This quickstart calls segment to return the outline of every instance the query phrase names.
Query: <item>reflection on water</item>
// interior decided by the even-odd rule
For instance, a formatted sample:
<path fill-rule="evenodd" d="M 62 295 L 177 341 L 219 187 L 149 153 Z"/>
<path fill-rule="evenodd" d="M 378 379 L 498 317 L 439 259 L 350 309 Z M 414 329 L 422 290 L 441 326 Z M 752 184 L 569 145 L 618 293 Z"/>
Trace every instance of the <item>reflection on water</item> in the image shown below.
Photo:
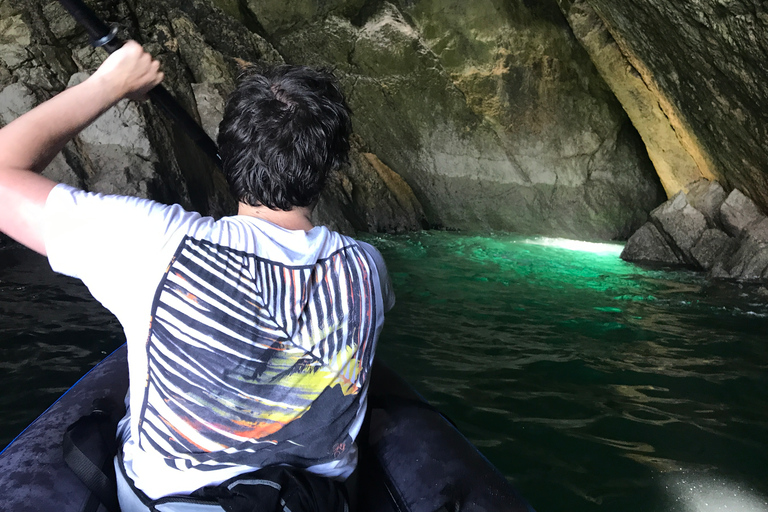
<path fill-rule="evenodd" d="M 500 236 L 489 238 L 443 233 L 425 233 L 411 237 L 373 237 L 391 267 L 399 304 L 390 314 L 379 349 L 417 388 L 446 413 L 521 490 L 538 510 L 698 511 L 682 493 L 672 494 L 668 476 L 695 473 L 714 479 L 730 479 L 759 497 L 768 495 L 768 346 L 765 342 L 768 307 L 764 288 L 708 283 L 699 274 L 646 269 L 619 260 L 620 246 L 573 244 L 549 239 Z"/>
<path fill-rule="evenodd" d="M 768 501 L 751 489 L 746 489 L 740 484 L 727 479 L 717 478 L 704 474 L 687 472 L 666 478 L 665 488 L 681 512 L 708 512 L 713 510 L 735 512 L 768 512 Z"/>
<path fill-rule="evenodd" d="M 389 314 L 378 352 L 423 394 L 457 423 L 463 432 L 507 475 L 538 510 L 699 512 L 705 510 L 764 510 L 768 489 L 768 344 L 764 339 L 768 320 L 768 291 L 759 287 L 708 283 L 698 274 L 645 269 L 619 260 L 617 243 L 595 246 L 538 238 L 468 236 L 452 233 L 429 232 L 405 236 L 369 237 L 387 258 L 397 295 L 397 307 Z M 0 343 L 3 389 L 16 391 L 0 394 L 4 443 L 82 373 L 121 341 L 120 327 L 73 282 L 39 274 L 40 262 L 6 249 L 0 251 Z"/>

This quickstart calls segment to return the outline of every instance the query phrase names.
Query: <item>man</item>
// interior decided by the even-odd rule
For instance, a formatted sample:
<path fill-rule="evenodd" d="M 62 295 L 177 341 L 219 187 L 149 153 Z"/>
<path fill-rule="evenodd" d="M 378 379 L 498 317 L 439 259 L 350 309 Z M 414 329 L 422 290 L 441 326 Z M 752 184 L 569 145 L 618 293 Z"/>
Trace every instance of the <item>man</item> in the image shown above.
<path fill-rule="evenodd" d="M 311 224 L 310 215 L 327 176 L 346 159 L 350 122 L 344 98 L 330 74 L 302 67 L 284 66 L 246 75 L 228 101 L 218 140 L 226 176 L 239 203 L 238 215 L 217 221 L 171 206 L 136 198 L 92 194 L 50 181 L 39 174 L 70 139 L 122 98 L 141 99 L 164 78 L 158 64 L 136 43 L 131 41 L 110 56 L 89 79 L 44 103 L 0 130 L 0 230 L 49 258 L 53 270 L 82 279 L 94 296 L 118 317 L 127 337 L 130 384 L 128 413 L 117 430 L 122 443 L 118 473 L 121 506 L 125 510 L 146 510 L 146 503 L 170 495 L 181 495 L 266 466 L 287 465 L 342 481 L 354 471 L 357 455 L 354 440 L 362 424 L 366 403 L 367 379 L 384 313 L 394 302 L 382 257 L 371 246 Z"/>

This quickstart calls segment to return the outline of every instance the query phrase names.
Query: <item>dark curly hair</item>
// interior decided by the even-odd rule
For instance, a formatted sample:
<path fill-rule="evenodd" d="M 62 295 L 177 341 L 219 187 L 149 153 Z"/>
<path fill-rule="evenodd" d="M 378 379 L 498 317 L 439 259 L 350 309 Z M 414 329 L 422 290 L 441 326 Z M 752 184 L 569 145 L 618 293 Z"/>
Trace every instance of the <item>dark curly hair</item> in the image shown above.
<path fill-rule="evenodd" d="M 330 171 L 337 170 L 347 159 L 351 126 L 349 108 L 334 76 L 327 70 L 291 65 L 281 65 L 272 67 L 248 68 L 241 76 L 237 88 L 229 97 L 219 129 L 218 143 L 223 162 L 223 168 L 231 190 L 237 200 L 252 206 L 262 205 L 274 210 L 289 210 L 312 205 L 318 198 Z"/>

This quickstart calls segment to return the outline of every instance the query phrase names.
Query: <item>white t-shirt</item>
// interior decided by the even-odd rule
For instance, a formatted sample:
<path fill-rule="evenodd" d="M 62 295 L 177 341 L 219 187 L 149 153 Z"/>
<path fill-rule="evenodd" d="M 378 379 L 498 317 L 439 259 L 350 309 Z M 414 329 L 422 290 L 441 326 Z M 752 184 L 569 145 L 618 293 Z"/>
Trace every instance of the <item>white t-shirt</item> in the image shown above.
<path fill-rule="evenodd" d="M 361 427 L 366 406 L 367 378 L 385 313 L 395 302 L 382 257 L 372 246 L 318 226 L 309 231 L 291 231 L 254 217 L 236 216 L 216 220 L 180 208 L 137 198 L 92 194 L 60 184 L 51 191 L 46 204 L 45 244 L 52 270 L 81 279 L 97 299 L 118 317 L 127 337 L 130 384 L 129 412 L 122 424 L 125 468 L 137 487 L 153 499 L 172 494 L 184 494 L 269 464 L 289 464 L 342 480 L 354 470 L 358 456 L 354 440 Z"/>

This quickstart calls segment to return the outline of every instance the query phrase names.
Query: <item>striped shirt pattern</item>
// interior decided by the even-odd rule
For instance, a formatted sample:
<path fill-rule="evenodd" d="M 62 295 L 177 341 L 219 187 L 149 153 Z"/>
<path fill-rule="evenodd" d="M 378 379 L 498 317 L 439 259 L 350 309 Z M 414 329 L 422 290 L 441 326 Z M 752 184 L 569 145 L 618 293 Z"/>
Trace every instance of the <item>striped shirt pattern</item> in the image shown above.
<path fill-rule="evenodd" d="M 362 249 L 352 243 L 311 266 L 288 266 L 216 244 L 186 237 L 168 268 L 155 297 L 147 346 L 148 374 L 139 424 L 139 446 L 162 455 L 169 466 L 181 469 L 220 469 L 222 465 L 239 464 L 257 467 L 278 462 L 308 466 L 340 459 L 352 444 L 348 432 L 360 408 L 360 397 L 371 363 L 377 316 L 371 267 Z"/>

